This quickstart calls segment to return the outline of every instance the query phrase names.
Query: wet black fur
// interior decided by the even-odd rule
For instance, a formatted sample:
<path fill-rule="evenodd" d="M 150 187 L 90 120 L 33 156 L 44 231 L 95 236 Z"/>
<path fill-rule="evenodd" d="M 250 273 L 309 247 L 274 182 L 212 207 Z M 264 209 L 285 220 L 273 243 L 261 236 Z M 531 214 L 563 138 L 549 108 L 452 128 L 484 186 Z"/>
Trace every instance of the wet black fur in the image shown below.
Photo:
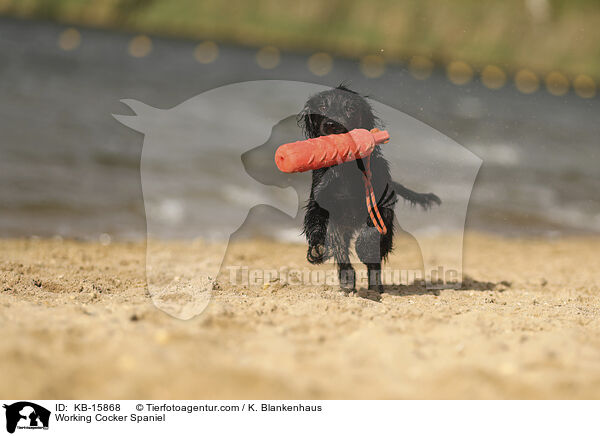
<path fill-rule="evenodd" d="M 356 283 L 355 272 L 349 260 L 349 246 L 352 238 L 356 235 L 355 250 L 358 257 L 368 268 L 369 289 L 382 290 L 381 275 L 381 263 L 392 250 L 394 229 L 394 208 L 398 194 L 413 205 L 417 204 L 426 209 L 441 202 L 437 195 L 417 193 L 391 180 L 388 162 L 382 154 L 377 146 L 371 156 L 372 182 L 379 210 L 388 230 L 387 234 L 381 235 L 374 226 L 368 214 L 365 202 L 365 190 L 361 171 L 364 167 L 363 159 L 313 171 L 311 191 L 304 220 L 304 231 L 308 244 L 307 260 L 316 265 L 332 257 L 337 262 L 341 288 L 354 291 Z M 370 130 L 381 125 L 367 100 L 344 85 L 319 93 L 309 98 L 297 119 L 307 138 L 343 133 L 358 128 Z"/>

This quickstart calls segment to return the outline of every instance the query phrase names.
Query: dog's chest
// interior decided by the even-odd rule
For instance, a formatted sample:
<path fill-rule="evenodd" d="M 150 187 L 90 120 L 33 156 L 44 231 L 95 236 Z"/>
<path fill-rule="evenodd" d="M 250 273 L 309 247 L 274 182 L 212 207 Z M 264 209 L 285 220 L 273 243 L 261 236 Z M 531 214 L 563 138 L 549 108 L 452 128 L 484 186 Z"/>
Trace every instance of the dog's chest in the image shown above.
<path fill-rule="evenodd" d="M 365 201 L 365 190 L 363 181 L 359 172 L 359 176 L 354 175 L 340 178 L 335 181 L 329 193 L 331 197 L 331 205 L 330 216 L 337 222 L 350 225 L 363 223 L 367 213 Z"/>

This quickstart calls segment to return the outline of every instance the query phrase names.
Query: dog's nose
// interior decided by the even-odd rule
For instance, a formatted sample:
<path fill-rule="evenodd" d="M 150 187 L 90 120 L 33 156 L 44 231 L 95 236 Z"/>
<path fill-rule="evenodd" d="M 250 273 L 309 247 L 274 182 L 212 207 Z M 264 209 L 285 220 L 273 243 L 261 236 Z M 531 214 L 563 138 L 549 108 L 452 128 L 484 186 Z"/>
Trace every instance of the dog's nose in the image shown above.
<path fill-rule="evenodd" d="M 321 129 L 321 133 L 324 135 L 347 133 L 347 129 L 342 125 L 341 124 L 329 119 L 327 119 L 322 122 Z"/>

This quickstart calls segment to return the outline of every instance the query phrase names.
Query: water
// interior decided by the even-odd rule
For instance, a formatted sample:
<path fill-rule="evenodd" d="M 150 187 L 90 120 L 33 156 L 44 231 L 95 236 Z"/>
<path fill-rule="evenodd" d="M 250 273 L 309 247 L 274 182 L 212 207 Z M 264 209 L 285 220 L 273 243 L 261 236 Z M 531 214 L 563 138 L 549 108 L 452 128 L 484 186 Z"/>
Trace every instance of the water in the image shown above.
<path fill-rule="evenodd" d="M 472 151 L 484 161 L 472 192 L 466 228 L 509 234 L 541 235 L 569 233 L 600 232 L 600 146 L 599 99 L 583 100 L 572 93 L 558 98 L 542 90 L 532 95 L 522 95 L 510 83 L 498 91 L 490 91 L 476 80 L 463 87 L 450 84 L 440 70 L 425 82 L 412 78 L 403 65 L 390 66 L 380 79 L 363 78 L 356 62 L 335 59 L 333 72 L 320 79 L 307 71 L 305 54 L 283 54 L 278 68 L 263 71 L 254 60 L 255 50 L 223 45 L 217 62 L 207 65 L 198 64 L 193 57 L 194 42 L 155 38 L 152 54 L 139 60 L 126 54 L 130 35 L 88 30 L 82 30 L 82 45 L 71 53 L 60 50 L 56 43 L 62 27 L 52 24 L 0 19 L 0 208 L 0 237 L 39 235 L 96 239 L 105 233 L 114 238 L 137 239 L 147 234 L 140 170 L 143 135 L 118 123 L 110 114 L 131 114 L 119 99 L 131 98 L 165 110 L 214 87 L 247 80 L 270 79 L 306 81 L 331 86 L 348 80 L 352 87 L 425 123 Z M 240 150 L 223 144 L 213 159 L 188 159 L 190 173 L 199 174 L 206 189 L 194 190 L 156 205 L 166 224 L 181 218 L 185 211 L 197 212 L 208 207 L 218 210 L 223 225 L 212 232 L 215 238 L 227 237 L 232 220 L 273 195 L 263 186 L 243 187 L 244 174 L 240 174 Z M 266 226 L 260 210 L 252 213 L 242 232 L 286 238 L 298 237 L 298 219 L 292 223 L 283 216 L 272 218 Z M 246 121 L 250 130 L 254 124 L 225 111 L 218 117 L 225 129 Z M 173 180 L 180 171 L 165 165 L 155 168 L 164 180 Z M 273 105 L 278 95 L 266 95 L 257 105 Z M 182 222 L 175 237 L 193 234 Z M 405 185 L 420 188 L 411 183 L 411 169 L 406 167 Z M 287 134 L 295 135 L 291 123 Z M 451 175 L 440 173 L 440 181 Z M 225 163 L 215 167 L 214 160 Z"/>

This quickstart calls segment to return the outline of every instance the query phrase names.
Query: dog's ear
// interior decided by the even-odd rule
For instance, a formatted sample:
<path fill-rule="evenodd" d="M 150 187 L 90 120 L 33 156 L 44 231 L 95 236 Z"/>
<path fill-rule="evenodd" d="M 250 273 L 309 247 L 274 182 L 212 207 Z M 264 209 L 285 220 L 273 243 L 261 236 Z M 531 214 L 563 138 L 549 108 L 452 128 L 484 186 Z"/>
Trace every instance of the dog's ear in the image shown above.
<path fill-rule="evenodd" d="M 360 112 L 361 121 L 361 125 L 365 126 L 366 130 L 370 130 L 376 127 L 376 119 L 372 111 L 373 110 L 367 110 L 366 108 Z"/>
<path fill-rule="evenodd" d="M 305 105 L 301 111 L 298 114 L 296 118 L 297 124 L 304 133 L 306 133 L 306 126 L 307 122 L 306 118 L 307 114 L 307 106 Z"/>
<path fill-rule="evenodd" d="M 381 122 L 379 118 L 375 114 L 373 109 L 366 97 L 361 96 L 359 104 L 361 108 L 357 111 L 360 115 L 361 121 L 361 125 L 365 126 L 368 130 L 372 129 L 376 127 L 383 127 Z"/>
<path fill-rule="evenodd" d="M 310 107 L 307 103 L 303 108 L 301 112 L 297 116 L 297 123 L 304 133 L 305 137 L 309 138 L 314 136 L 315 128 L 315 121 Z"/>

